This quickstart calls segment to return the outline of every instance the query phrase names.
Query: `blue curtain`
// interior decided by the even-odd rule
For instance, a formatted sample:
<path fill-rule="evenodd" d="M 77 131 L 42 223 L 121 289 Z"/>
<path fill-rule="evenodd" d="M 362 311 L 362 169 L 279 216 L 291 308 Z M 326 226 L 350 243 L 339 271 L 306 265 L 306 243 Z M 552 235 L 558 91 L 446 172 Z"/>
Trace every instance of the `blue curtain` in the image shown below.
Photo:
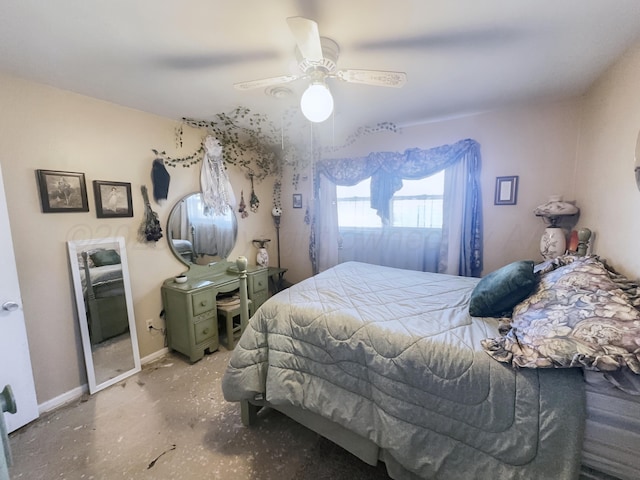
<path fill-rule="evenodd" d="M 403 185 L 402 179 L 421 179 L 454 166 L 464 166 L 463 184 L 455 187 L 464 197 L 460 205 L 462 225 L 459 242 L 460 248 L 458 274 L 468 276 L 480 276 L 482 269 L 482 225 L 481 196 L 479 178 L 481 163 L 480 146 L 475 140 L 466 139 L 453 144 L 427 149 L 412 148 L 401 152 L 373 152 L 364 157 L 332 159 L 324 159 L 316 163 L 315 176 L 315 196 L 316 216 L 322 220 L 322 209 L 335 208 L 335 205 L 327 205 L 326 197 L 323 205 L 319 188 L 322 176 L 335 185 L 352 186 L 371 176 L 371 207 L 375 209 L 385 225 L 389 223 L 391 198 Z M 310 254 L 315 272 L 319 271 L 317 242 L 324 240 L 321 232 L 313 230 L 311 235 Z M 447 200 L 447 190 L 445 190 L 445 204 Z"/>

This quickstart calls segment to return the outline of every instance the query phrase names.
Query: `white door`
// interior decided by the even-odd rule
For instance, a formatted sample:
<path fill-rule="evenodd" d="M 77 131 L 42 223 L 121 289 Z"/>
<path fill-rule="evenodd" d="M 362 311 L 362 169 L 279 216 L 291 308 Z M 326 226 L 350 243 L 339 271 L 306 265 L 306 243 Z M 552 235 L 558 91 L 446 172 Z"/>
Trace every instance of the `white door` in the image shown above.
<path fill-rule="evenodd" d="M 25 324 L 10 227 L 2 173 L 0 168 L 0 266 L 0 324 L 0 392 L 8 383 L 11 387 L 16 401 L 17 410 L 16 414 L 4 413 L 5 421 L 9 432 L 13 431 L 38 417 L 38 408 L 35 390 Z"/>

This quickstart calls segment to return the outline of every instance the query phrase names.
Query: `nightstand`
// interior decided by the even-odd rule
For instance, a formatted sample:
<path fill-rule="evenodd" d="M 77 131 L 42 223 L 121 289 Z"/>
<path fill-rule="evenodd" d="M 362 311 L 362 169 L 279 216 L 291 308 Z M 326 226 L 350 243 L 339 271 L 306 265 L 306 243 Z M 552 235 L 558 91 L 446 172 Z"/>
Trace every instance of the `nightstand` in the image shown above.
<path fill-rule="evenodd" d="M 283 289 L 284 274 L 289 270 L 285 268 L 273 267 L 268 267 L 268 272 L 269 282 L 270 288 L 273 294 L 277 293 Z"/>

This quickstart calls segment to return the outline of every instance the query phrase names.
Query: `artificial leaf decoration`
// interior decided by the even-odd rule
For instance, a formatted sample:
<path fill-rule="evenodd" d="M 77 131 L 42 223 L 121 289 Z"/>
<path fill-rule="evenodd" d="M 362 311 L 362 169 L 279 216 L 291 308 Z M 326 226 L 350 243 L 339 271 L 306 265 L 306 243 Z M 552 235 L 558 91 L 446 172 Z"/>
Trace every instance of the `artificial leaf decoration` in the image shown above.
<path fill-rule="evenodd" d="M 147 188 L 144 184 L 141 188 L 142 195 L 145 203 L 145 217 L 139 229 L 139 239 L 143 242 L 156 242 L 163 237 L 162 230 L 157 214 L 152 209 L 149 200 Z"/>

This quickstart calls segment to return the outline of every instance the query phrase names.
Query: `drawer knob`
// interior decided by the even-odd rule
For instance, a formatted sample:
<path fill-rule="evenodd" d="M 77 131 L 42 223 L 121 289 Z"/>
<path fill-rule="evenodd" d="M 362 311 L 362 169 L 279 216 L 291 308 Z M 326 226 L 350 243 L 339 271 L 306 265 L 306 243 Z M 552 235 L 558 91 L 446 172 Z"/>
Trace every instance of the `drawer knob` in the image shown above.
<path fill-rule="evenodd" d="M 206 300 L 202 300 L 204 301 L 201 301 L 201 306 L 206 306 L 208 302 Z"/>
<path fill-rule="evenodd" d="M 204 334 L 202 335 L 207 335 L 209 332 L 209 328 L 204 328 L 206 329 L 203 329 L 202 333 Z"/>

